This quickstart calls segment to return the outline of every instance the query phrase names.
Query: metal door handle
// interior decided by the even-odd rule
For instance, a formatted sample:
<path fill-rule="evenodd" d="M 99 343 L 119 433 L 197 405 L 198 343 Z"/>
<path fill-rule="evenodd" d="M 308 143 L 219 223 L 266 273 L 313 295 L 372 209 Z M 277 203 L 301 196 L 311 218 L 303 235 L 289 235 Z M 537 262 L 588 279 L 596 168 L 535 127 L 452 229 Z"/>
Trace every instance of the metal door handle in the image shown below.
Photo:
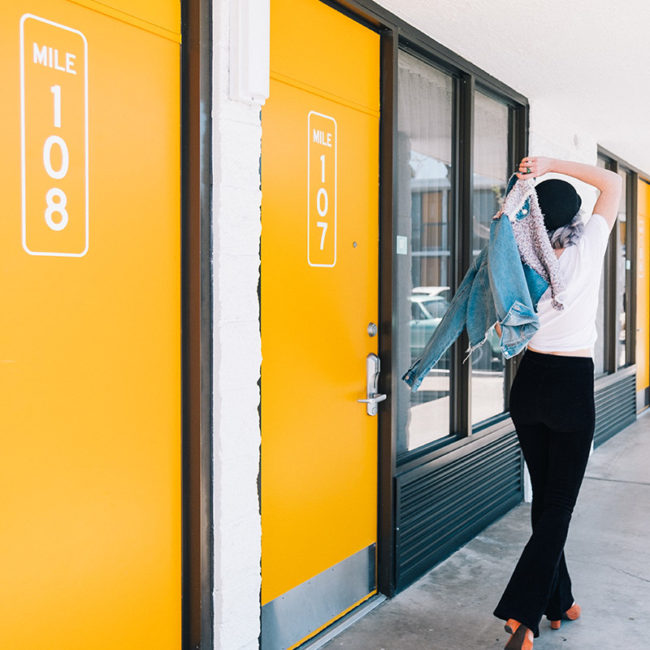
<path fill-rule="evenodd" d="M 387 399 L 387 395 L 378 393 L 377 391 L 380 368 L 380 361 L 378 356 L 371 352 L 366 359 L 366 373 L 367 385 L 366 389 L 367 397 L 356 401 L 367 404 L 367 414 L 371 416 L 377 415 L 378 408 L 377 403 Z"/>
<path fill-rule="evenodd" d="M 371 404 L 375 404 L 379 402 L 383 401 L 387 398 L 387 394 L 373 394 L 372 396 L 366 399 L 358 399 L 357 401 L 359 402 Z"/>

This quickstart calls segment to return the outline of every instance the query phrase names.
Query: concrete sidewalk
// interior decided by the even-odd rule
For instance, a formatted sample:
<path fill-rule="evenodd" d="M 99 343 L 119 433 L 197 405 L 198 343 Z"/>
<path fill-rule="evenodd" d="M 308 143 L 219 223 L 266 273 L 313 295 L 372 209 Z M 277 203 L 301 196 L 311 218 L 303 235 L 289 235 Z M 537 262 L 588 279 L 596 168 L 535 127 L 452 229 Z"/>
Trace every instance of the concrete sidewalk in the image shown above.
<path fill-rule="evenodd" d="M 566 548 L 567 562 L 572 576 L 574 595 L 583 608 L 583 616 L 576 622 L 564 622 L 560 631 L 552 631 L 544 618 L 534 650 L 564 649 L 569 650 L 650 650 L 650 416 L 646 412 L 632 425 L 598 448 L 592 455 L 574 514 Z M 521 504 L 418 581 L 391 600 L 385 602 L 324 646 L 329 650 L 495 650 L 502 649 L 508 637 L 501 621 L 493 617 L 492 612 L 530 533 L 529 522 L 530 504 Z"/>

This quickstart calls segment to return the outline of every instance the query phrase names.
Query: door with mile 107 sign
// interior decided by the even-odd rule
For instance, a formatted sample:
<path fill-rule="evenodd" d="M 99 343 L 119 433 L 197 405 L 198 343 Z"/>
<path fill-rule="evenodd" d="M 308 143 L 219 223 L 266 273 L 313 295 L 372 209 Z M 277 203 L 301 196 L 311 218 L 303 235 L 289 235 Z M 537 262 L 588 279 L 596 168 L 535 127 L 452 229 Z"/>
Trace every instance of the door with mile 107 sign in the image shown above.
<path fill-rule="evenodd" d="M 262 170 L 261 330 L 262 344 L 261 394 L 262 648 L 292 648 L 376 593 L 377 489 L 377 413 L 385 396 L 377 396 L 378 350 L 378 277 L 379 35 L 318 0 L 299 2 L 271 0 L 271 94 L 262 112 Z"/>

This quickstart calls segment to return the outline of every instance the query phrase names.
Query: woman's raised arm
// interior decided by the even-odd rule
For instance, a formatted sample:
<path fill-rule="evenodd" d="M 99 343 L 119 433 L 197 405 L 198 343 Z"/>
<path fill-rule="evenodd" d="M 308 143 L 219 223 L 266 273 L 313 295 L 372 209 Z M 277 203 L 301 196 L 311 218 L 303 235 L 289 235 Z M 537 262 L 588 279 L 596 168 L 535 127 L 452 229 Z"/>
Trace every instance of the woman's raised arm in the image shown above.
<path fill-rule="evenodd" d="M 550 172 L 564 174 L 578 179 L 595 187 L 601 191 L 594 208 L 593 212 L 604 216 L 611 230 L 617 217 L 622 189 L 622 179 L 620 175 L 612 171 L 603 169 L 597 166 L 570 161 L 543 157 L 528 156 L 523 158 L 519 165 L 519 171 L 517 177 L 523 179 L 534 178 Z"/>

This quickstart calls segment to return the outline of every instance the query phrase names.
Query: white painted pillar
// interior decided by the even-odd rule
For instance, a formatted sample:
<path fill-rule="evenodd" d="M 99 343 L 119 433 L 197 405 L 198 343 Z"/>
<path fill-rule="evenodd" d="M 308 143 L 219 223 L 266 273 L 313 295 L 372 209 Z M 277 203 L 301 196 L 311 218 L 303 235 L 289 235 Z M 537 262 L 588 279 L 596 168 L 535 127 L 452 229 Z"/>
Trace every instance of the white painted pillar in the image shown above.
<path fill-rule="evenodd" d="M 259 636 L 261 531 L 258 489 L 260 430 L 258 410 L 261 351 L 258 293 L 260 257 L 260 186 L 261 106 L 268 95 L 269 59 L 269 0 L 213 0 L 213 202 L 214 364 L 213 428 L 214 432 L 214 644 L 218 650 L 257 649 Z"/>

